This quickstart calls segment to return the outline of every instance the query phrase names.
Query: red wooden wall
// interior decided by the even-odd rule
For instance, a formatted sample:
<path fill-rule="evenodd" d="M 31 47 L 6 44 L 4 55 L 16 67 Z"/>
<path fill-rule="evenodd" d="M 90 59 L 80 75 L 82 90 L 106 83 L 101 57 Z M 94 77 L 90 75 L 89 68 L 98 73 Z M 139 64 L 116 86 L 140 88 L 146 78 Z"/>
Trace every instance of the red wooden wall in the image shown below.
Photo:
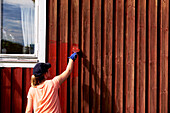
<path fill-rule="evenodd" d="M 63 83 L 59 91 L 60 100 L 63 113 L 146 113 L 168 113 L 168 109 L 170 112 L 170 79 L 168 71 L 170 70 L 169 29 L 169 0 L 47 0 L 47 11 L 47 62 L 52 63 L 52 68 L 50 69 L 52 77 L 59 74 L 65 70 L 67 65 L 67 57 L 71 54 L 73 44 L 81 49 L 82 53 L 75 62 L 73 71 L 69 78 Z M 25 111 L 27 93 L 30 86 L 30 77 L 32 73 L 32 69 L 26 68 L 0 68 L 0 113 L 6 113 L 15 112 L 20 113 Z"/>

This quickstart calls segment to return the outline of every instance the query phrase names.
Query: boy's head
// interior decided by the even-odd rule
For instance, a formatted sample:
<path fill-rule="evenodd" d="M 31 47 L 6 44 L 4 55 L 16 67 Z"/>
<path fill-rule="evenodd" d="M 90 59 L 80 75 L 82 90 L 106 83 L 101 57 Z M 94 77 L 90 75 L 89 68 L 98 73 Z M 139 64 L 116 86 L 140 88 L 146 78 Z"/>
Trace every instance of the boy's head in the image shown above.
<path fill-rule="evenodd" d="M 48 72 L 48 70 L 51 66 L 51 64 L 49 63 L 38 63 L 34 66 L 33 71 L 33 76 L 34 74 L 36 78 L 37 77 L 47 72 Z"/>

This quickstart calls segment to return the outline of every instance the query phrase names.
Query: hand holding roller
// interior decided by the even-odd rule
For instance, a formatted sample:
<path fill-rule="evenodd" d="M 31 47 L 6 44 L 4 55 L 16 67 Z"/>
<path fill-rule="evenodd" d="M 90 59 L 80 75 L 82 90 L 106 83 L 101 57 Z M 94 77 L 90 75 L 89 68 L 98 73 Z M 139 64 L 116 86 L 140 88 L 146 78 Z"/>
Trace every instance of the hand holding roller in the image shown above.
<path fill-rule="evenodd" d="M 77 55 L 80 51 L 81 50 L 77 47 L 73 47 L 72 50 L 73 54 L 69 57 L 67 58 L 71 58 L 74 62 L 76 60 L 77 56 Z"/>
<path fill-rule="evenodd" d="M 69 57 L 67 57 L 73 60 L 74 61 L 75 61 L 77 57 L 77 53 L 75 52 Z"/>

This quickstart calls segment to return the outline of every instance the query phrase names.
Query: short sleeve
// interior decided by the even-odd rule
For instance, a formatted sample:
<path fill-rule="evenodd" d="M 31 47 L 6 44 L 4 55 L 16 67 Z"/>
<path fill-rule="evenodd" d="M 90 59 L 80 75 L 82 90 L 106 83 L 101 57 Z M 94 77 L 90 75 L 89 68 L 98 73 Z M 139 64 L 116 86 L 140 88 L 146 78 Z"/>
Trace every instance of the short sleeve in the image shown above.
<path fill-rule="evenodd" d="M 31 86 L 28 92 L 27 97 L 29 99 L 33 99 L 33 90 Z"/>
<path fill-rule="evenodd" d="M 56 88 L 60 88 L 59 79 L 58 81 L 58 76 L 57 76 L 52 79 L 52 80 L 54 84 L 54 85 Z"/>

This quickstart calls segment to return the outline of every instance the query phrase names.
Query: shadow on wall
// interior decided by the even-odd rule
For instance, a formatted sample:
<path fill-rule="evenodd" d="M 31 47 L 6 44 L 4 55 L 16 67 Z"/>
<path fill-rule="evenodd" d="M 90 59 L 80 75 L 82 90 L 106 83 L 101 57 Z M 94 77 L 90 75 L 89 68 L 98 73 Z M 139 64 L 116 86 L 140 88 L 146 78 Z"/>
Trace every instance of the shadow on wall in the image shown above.
<path fill-rule="evenodd" d="M 89 75 L 90 79 L 90 85 L 83 84 L 83 93 L 84 99 L 88 104 L 90 108 L 90 111 L 88 112 L 94 111 L 98 111 L 100 108 L 101 112 L 105 111 L 103 112 L 117 112 L 117 109 L 115 100 L 113 99 L 113 95 L 115 94 L 110 94 L 114 91 L 110 92 L 108 88 L 104 82 L 101 78 L 100 79 L 97 73 L 97 71 L 93 64 L 92 64 L 88 61 L 87 56 L 83 53 L 81 53 L 81 55 L 83 59 L 83 65 L 87 68 L 90 73 L 91 71 L 90 77 Z M 95 85 L 95 89 L 98 88 L 100 89 L 97 89 L 98 91 L 96 91 L 92 88 L 91 83 L 91 79 L 94 79 Z M 105 92 L 102 96 L 101 93 L 102 95 L 102 90 L 106 91 Z M 101 87 L 98 85 L 100 85 L 99 82 L 102 82 Z M 100 92 L 100 95 L 99 93 L 100 90 Z M 91 64 L 91 68 L 90 66 Z M 114 77 L 113 75 L 112 77 Z M 112 83 L 113 85 L 113 82 Z M 101 99 L 103 100 L 100 100 Z M 101 104 L 98 104 L 99 103 Z"/>

